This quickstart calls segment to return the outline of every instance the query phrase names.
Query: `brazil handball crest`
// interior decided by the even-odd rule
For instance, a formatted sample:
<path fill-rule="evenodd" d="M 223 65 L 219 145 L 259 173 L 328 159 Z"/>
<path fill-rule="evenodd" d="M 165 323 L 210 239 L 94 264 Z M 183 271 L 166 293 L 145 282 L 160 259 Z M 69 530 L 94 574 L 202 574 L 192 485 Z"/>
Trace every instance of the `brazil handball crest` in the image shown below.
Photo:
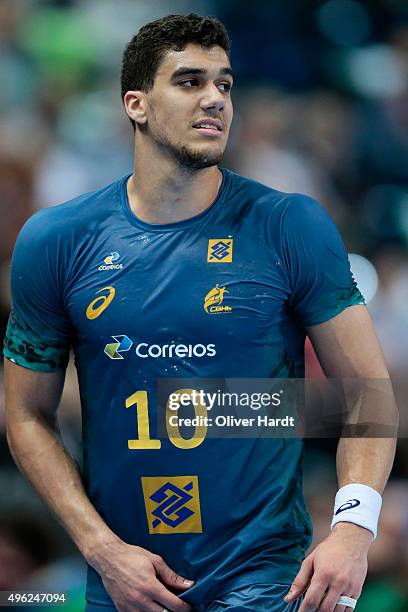
<path fill-rule="evenodd" d="M 231 237 L 223 239 L 209 239 L 208 243 L 207 262 L 210 263 L 231 263 L 233 255 L 233 239 Z"/>
<path fill-rule="evenodd" d="M 209 291 L 205 297 L 204 302 L 204 309 L 207 314 L 213 314 L 227 312 L 232 312 L 232 307 L 225 305 L 221 305 L 224 299 L 224 293 L 228 293 L 225 287 L 219 287 L 218 285 Z"/>
<path fill-rule="evenodd" d="M 202 529 L 197 476 L 174 476 L 172 477 L 142 477 L 142 485 L 148 524 L 150 534 L 191 533 L 201 533 Z"/>

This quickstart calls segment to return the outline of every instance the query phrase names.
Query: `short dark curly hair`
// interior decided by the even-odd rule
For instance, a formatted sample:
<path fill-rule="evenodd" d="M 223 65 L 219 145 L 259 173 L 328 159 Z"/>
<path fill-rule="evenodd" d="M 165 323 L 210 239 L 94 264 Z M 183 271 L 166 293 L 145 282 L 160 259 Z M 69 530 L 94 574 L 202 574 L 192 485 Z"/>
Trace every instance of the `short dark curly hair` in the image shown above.
<path fill-rule="evenodd" d="M 122 101 L 127 91 L 135 90 L 148 91 L 153 87 L 154 79 L 161 61 L 169 50 L 181 51 L 191 42 L 207 48 L 217 45 L 224 49 L 229 58 L 230 52 L 230 41 L 225 26 L 216 18 L 207 16 L 203 17 L 195 14 L 187 15 L 169 15 L 148 23 L 140 28 L 139 32 L 130 40 L 123 53 L 121 75 L 121 91 Z M 135 123 L 131 120 L 134 127 Z"/>

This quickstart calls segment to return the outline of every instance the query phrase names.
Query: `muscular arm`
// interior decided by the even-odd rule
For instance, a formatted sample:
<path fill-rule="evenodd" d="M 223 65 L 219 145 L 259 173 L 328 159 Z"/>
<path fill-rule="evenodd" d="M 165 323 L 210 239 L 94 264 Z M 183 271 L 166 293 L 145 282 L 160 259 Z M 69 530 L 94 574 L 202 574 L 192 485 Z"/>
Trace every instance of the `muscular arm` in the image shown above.
<path fill-rule="evenodd" d="M 6 359 L 5 364 L 6 416 L 7 437 L 12 455 L 19 467 L 60 520 L 86 559 L 92 563 L 98 548 L 111 545 L 118 539 L 103 521 L 90 502 L 84 490 L 76 464 L 63 446 L 58 433 L 56 418 L 56 411 L 61 395 L 66 372 L 47 373 L 32 371 L 14 364 Z"/>
<path fill-rule="evenodd" d="M 100 573 L 105 586 L 120 611 L 130 604 L 141 610 L 159 612 L 165 605 L 168 610 L 189 611 L 190 606 L 171 593 L 163 584 L 180 589 L 188 588 L 192 583 L 183 579 L 170 569 L 161 558 L 139 547 L 128 545 L 113 533 L 99 515 L 87 496 L 82 483 L 77 466 L 63 446 L 58 433 L 56 418 L 56 410 L 60 399 L 65 377 L 64 372 L 48 373 L 36 372 L 14 364 L 5 359 L 6 415 L 7 437 L 12 454 L 16 462 L 44 500 L 49 505 L 70 535 L 87 561 Z"/>
<path fill-rule="evenodd" d="M 358 378 L 362 380 L 361 392 L 356 400 L 359 406 L 348 406 L 351 416 L 355 420 L 354 410 L 358 410 L 361 420 L 373 420 L 378 423 L 383 423 L 390 428 L 397 428 L 398 417 L 389 376 L 371 319 L 365 306 L 359 305 L 349 308 L 328 322 L 309 328 L 308 333 L 324 370 L 328 377 L 349 379 Z M 352 483 L 367 484 L 382 494 L 394 461 L 396 438 L 340 437 L 337 452 L 337 470 L 339 487 Z"/>
<path fill-rule="evenodd" d="M 372 421 L 385 424 L 396 432 L 398 417 L 390 379 L 371 319 L 365 306 L 357 305 L 348 308 L 332 319 L 324 323 L 310 327 L 307 331 L 326 375 L 335 378 L 342 378 L 347 388 L 347 379 L 359 379 L 359 393 L 346 393 L 346 397 L 349 421 L 354 423 Z M 323 612 L 342 612 L 347 608 L 335 604 L 341 594 L 358 599 L 364 582 L 367 570 L 367 553 L 372 540 L 371 531 L 352 523 L 341 522 L 335 525 L 330 534 L 305 560 L 286 600 L 291 601 L 307 591 L 299 612 L 313 612 L 318 609 Z M 365 484 L 382 493 L 390 473 L 394 459 L 396 438 L 342 437 L 339 442 L 337 450 L 337 470 L 339 487 L 352 483 Z"/>

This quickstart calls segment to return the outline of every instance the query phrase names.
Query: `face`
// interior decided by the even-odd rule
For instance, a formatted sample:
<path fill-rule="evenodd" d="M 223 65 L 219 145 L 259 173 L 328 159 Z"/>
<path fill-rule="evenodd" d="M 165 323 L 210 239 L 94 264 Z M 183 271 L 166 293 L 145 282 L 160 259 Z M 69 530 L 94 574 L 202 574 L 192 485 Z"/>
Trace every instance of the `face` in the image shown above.
<path fill-rule="evenodd" d="M 161 149 L 172 156 L 183 169 L 197 170 L 218 164 L 221 160 L 226 146 L 233 113 L 231 98 L 232 74 L 228 57 L 221 47 L 215 46 L 208 49 L 194 44 L 190 44 L 182 51 L 171 51 L 166 54 L 159 67 L 155 79 L 153 88 L 145 95 L 146 122 L 142 128 L 146 135 L 150 136 Z"/>

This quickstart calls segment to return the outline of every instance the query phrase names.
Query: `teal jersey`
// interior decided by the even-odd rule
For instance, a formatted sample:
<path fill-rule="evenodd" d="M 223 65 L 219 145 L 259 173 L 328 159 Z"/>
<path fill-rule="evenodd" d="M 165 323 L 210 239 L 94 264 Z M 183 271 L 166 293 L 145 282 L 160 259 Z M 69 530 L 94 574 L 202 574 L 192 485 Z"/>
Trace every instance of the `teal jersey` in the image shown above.
<path fill-rule="evenodd" d="M 186 448 L 169 438 L 156 439 L 156 383 L 158 378 L 284 378 L 304 376 L 304 327 L 324 322 L 363 299 L 352 277 L 346 252 L 336 229 L 328 214 L 313 200 L 303 195 L 282 193 L 223 169 L 223 180 L 216 200 L 202 213 L 184 221 L 163 225 L 145 224 L 131 212 L 126 191 L 127 176 L 105 188 L 35 214 L 22 229 L 15 248 L 12 267 L 12 309 L 4 349 L 5 356 L 21 366 L 48 373 L 66 367 L 70 346 L 74 351 L 81 396 L 83 427 L 83 480 L 90 499 L 110 528 L 123 540 L 161 555 L 172 569 L 196 583 L 182 597 L 195 605 L 234 588 L 255 583 L 290 584 L 310 543 L 311 527 L 302 492 L 301 464 L 302 442 L 297 439 L 202 439 Z M 90 567 L 88 574 L 87 598 L 93 603 L 111 603 L 98 574 Z"/>

